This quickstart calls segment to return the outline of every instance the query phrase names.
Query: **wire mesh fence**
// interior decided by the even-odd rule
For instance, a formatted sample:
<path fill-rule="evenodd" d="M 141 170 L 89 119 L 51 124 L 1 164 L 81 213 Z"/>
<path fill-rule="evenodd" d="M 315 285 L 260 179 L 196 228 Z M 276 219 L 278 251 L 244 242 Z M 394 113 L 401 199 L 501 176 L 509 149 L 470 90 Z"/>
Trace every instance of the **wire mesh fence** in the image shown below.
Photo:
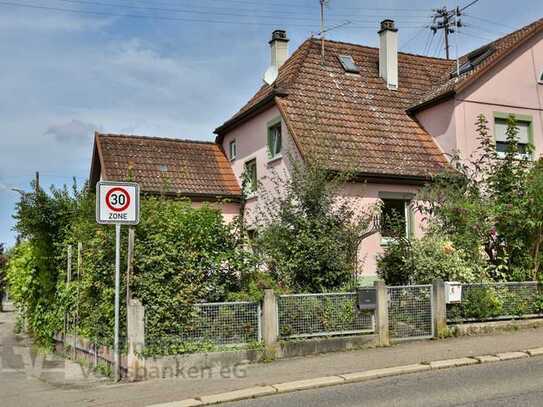
<path fill-rule="evenodd" d="M 277 299 L 279 330 L 279 336 L 283 338 L 293 338 L 370 333 L 374 332 L 374 317 L 372 312 L 362 312 L 357 309 L 357 297 L 355 293 L 323 293 L 319 294 L 303 294 L 281 295 Z"/>
<path fill-rule="evenodd" d="M 251 302 L 226 302 L 222 303 L 209 303 L 199 304 L 195 306 L 195 317 L 191 325 L 187 327 L 181 335 L 184 340 L 208 340 L 220 345 L 242 344 L 261 340 L 261 317 L 260 304 Z"/>
<path fill-rule="evenodd" d="M 387 287 L 388 295 L 388 305 L 389 327 L 390 336 L 395 339 L 413 339 L 428 338 L 433 336 L 432 285 L 412 285 L 410 286 L 391 286 Z"/>
<path fill-rule="evenodd" d="M 488 283 L 462 284 L 462 297 L 460 303 L 447 305 L 447 322 L 464 322 L 536 317 L 543 315 L 543 286 L 535 282 L 502 282 L 500 283 Z"/>
<path fill-rule="evenodd" d="M 185 313 L 191 317 L 181 323 L 164 323 L 170 319 L 161 307 L 147 306 L 145 314 L 145 330 L 146 334 L 145 345 L 156 351 L 172 353 L 173 349 L 180 349 L 187 350 L 192 348 L 202 350 L 197 346 L 202 344 L 217 345 L 241 345 L 261 340 L 261 308 L 259 303 L 249 302 L 223 302 L 221 303 L 202 303 L 189 306 Z"/>

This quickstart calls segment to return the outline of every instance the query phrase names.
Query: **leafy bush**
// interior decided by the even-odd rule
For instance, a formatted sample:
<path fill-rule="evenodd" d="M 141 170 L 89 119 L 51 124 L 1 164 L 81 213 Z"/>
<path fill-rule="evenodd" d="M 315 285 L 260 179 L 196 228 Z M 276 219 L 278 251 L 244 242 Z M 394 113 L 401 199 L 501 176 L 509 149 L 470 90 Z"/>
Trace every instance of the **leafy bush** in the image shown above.
<path fill-rule="evenodd" d="M 461 308 L 454 313 L 456 317 L 477 319 L 482 320 L 498 317 L 504 314 L 504 300 L 498 289 L 491 287 L 483 287 L 472 288 L 463 295 Z"/>
<path fill-rule="evenodd" d="M 521 151 L 518 141 L 518 129 L 514 116 L 509 117 L 507 132 L 507 150 L 502 156 L 498 156 L 494 139 L 488 127 L 488 120 L 481 114 L 476 123 L 480 147 L 466 160 L 455 153 L 451 159 L 452 170 L 447 170 L 433 178 L 433 182 L 424 188 L 418 198 L 425 203 L 419 207 L 429 217 L 432 227 L 441 235 L 452 241 L 455 247 L 463 251 L 465 258 L 476 264 L 484 264 L 490 277 L 496 281 L 516 281 L 537 280 L 541 262 L 541 246 L 543 239 L 543 161 L 533 162 L 530 157 L 534 147 L 529 146 Z"/>
<path fill-rule="evenodd" d="M 447 281 L 471 282 L 477 280 L 477 265 L 470 264 L 464 257 L 463 251 L 455 248 L 451 242 L 441 237 L 429 233 L 422 238 L 410 240 L 398 239 L 387 246 L 384 252 L 378 259 L 378 274 L 389 285 L 424 284 L 430 284 L 437 278 Z"/>
<path fill-rule="evenodd" d="M 262 226 L 258 229 L 257 247 L 269 271 L 282 286 L 297 292 L 320 292 L 343 287 L 349 283 L 353 284 L 356 267 L 357 252 L 361 238 L 369 223 L 370 215 L 357 215 L 350 205 L 341 199 L 338 192 L 348 179 L 346 175 L 334 175 L 321 168 L 318 163 L 309 160 L 305 165 L 295 164 L 289 180 L 283 185 L 277 188 L 278 196 L 270 197 L 266 208 L 262 210 L 263 214 Z"/>
<path fill-rule="evenodd" d="M 71 194 L 65 189 L 60 192 L 55 190 L 49 195 L 40 190 L 23 196 L 17 211 L 17 228 L 25 240 L 13 250 L 9 265 L 8 278 L 13 300 L 24 315 L 31 331 L 40 342 L 50 344 L 54 333 L 63 329 L 65 315 L 71 327 L 78 320 L 78 333 L 99 344 L 112 345 L 114 310 L 114 228 L 95 224 L 95 195 L 86 190 L 80 191 L 75 188 Z M 243 277 L 252 273 L 254 269 L 253 257 L 240 244 L 236 227 L 225 223 L 219 210 L 206 206 L 193 208 L 188 200 L 167 200 L 155 197 L 144 197 L 141 201 L 142 221 L 136 228 L 134 271 L 131 282 L 131 294 L 149 308 L 146 324 L 146 336 L 151 344 L 165 337 L 176 338 L 174 345 L 178 348 L 192 348 L 179 343 L 180 335 L 184 328 L 190 326 L 194 314 L 192 304 L 204 301 L 218 301 L 226 299 L 231 292 L 240 291 Z M 72 281 L 67 285 L 66 267 L 69 245 L 72 249 Z M 127 228 L 123 228 L 121 264 L 126 264 L 126 248 Z M 83 242 L 80 274 L 77 273 L 77 242 Z M 126 314 L 125 301 L 121 301 L 121 333 L 125 332 Z M 122 272 L 121 293 L 126 291 L 126 273 Z"/>

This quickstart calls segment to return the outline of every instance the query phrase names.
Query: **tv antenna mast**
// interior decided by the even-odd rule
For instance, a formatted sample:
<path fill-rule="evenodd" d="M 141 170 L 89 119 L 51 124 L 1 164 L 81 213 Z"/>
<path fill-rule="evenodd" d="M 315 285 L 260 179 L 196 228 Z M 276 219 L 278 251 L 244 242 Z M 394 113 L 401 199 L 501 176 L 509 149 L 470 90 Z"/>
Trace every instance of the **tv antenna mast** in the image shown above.
<path fill-rule="evenodd" d="M 324 47 L 325 35 L 325 26 L 324 28 L 325 21 L 324 10 L 325 6 L 328 6 L 329 2 L 329 0 L 319 0 L 320 4 L 320 27 L 321 49 L 321 64 L 324 65 L 325 61 L 325 51 Z"/>

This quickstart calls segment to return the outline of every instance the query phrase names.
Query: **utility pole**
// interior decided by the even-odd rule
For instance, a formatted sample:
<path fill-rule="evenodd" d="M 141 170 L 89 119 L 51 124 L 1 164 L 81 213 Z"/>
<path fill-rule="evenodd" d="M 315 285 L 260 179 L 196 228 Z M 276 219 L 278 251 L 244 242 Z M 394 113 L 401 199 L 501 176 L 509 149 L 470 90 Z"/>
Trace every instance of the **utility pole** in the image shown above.
<path fill-rule="evenodd" d="M 434 14 L 433 17 L 433 23 L 430 27 L 435 36 L 438 30 L 444 30 L 445 50 L 446 58 L 450 60 L 449 34 L 458 32 L 458 28 L 463 26 L 462 22 L 460 18 L 465 10 L 479 2 L 479 0 L 474 0 L 462 7 L 457 6 L 454 10 L 448 10 L 446 6 L 437 9 L 433 9 Z"/>
<path fill-rule="evenodd" d="M 452 10 L 448 10 L 446 6 L 438 9 L 434 9 L 433 23 L 430 27 L 435 36 L 438 30 L 443 30 L 444 34 L 445 51 L 446 59 L 450 59 L 449 34 L 455 33 L 459 27 L 463 26 L 460 19 L 463 10 L 458 7 Z"/>

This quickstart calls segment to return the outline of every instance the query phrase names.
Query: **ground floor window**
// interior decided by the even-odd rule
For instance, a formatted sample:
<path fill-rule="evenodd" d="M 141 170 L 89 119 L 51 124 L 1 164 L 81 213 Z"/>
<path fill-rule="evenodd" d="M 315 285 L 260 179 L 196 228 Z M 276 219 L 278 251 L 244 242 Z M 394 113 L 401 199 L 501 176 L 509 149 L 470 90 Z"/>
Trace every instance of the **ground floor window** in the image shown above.
<path fill-rule="evenodd" d="M 384 244 L 399 237 L 410 237 L 412 233 L 412 216 L 411 199 L 403 198 L 392 198 L 381 198 L 382 203 L 381 214 L 381 235 Z"/>

